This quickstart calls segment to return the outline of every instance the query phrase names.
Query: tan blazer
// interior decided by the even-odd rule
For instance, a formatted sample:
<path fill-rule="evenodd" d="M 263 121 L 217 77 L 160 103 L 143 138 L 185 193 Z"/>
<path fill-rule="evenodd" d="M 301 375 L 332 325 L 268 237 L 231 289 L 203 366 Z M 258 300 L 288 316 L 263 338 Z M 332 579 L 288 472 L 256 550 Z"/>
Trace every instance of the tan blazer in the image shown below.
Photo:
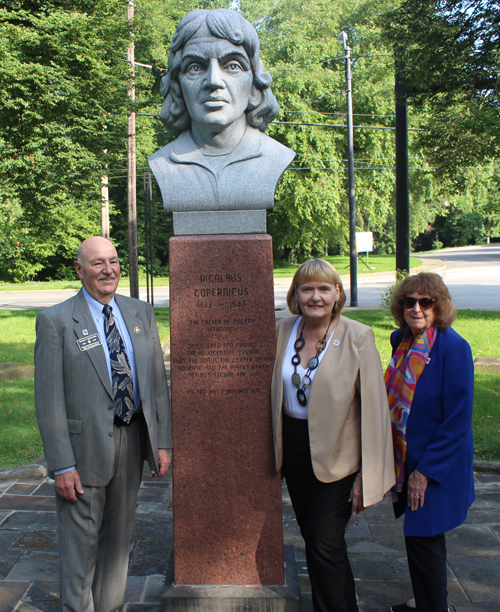
<path fill-rule="evenodd" d="M 308 421 L 313 469 L 317 478 L 323 482 L 334 482 L 360 470 L 362 471 L 363 503 L 367 507 L 381 500 L 386 492 L 395 484 L 395 475 L 390 417 L 380 358 L 371 328 L 358 322 L 341 316 L 329 346 L 317 370 L 311 387 L 308 405 Z M 272 408 L 273 430 L 277 472 L 281 469 L 283 461 L 282 420 L 283 379 L 282 372 L 285 353 L 292 329 L 297 317 L 293 316 L 279 321 L 277 325 L 277 355 L 272 382 Z"/>

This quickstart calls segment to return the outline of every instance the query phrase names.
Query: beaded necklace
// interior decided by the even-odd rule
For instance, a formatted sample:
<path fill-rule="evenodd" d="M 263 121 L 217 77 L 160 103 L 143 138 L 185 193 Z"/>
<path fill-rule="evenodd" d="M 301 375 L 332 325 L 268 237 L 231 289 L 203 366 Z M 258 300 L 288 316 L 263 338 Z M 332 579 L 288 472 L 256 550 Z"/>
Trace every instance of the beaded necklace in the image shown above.
<path fill-rule="evenodd" d="M 309 360 L 307 371 L 301 380 L 300 376 L 297 371 L 297 366 L 301 363 L 301 359 L 299 353 L 305 345 L 305 340 L 303 336 L 303 332 L 305 327 L 305 318 L 299 335 L 294 344 L 294 348 L 296 352 L 292 357 L 291 362 L 294 367 L 294 372 L 291 378 L 293 384 L 297 389 L 297 399 L 300 405 L 304 408 L 307 404 L 307 399 L 305 394 L 305 390 L 311 383 L 310 373 L 318 367 L 319 363 L 319 356 L 326 346 L 326 339 L 327 335 L 335 316 L 332 316 L 327 329 L 322 339 L 317 342 L 317 350 L 316 355 Z"/>

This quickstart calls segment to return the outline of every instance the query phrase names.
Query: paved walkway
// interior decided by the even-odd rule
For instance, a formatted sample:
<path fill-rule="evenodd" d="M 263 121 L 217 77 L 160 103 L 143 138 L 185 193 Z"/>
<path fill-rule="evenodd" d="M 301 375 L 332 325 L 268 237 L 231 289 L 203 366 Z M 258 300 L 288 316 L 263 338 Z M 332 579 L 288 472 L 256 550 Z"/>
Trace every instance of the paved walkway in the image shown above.
<path fill-rule="evenodd" d="M 55 612 L 59 610 L 58 595 L 58 550 L 53 483 L 44 478 L 22 480 L 0 481 L 0 612 Z M 449 602 L 451 612 L 500 612 L 500 477 L 476 474 L 477 499 L 465 524 L 448 535 Z M 353 569 L 356 579 L 361 612 L 388 612 L 389 605 L 404 601 L 411 593 L 402 533 L 402 522 L 394 520 L 390 503 L 382 503 L 350 521 L 348 541 Z M 170 472 L 158 482 L 146 474 L 140 490 L 132 543 L 128 582 L 124 612 L 159 612 L 162 587 L 172 544 L 172 491 Z M 283 523 L 285 542 L 294 546 L 302 591 L 302 612 L 312 612 L 309 581 L 305 567 L 304 545 L 296 524 L 287 491 L 283 487 Z"/>

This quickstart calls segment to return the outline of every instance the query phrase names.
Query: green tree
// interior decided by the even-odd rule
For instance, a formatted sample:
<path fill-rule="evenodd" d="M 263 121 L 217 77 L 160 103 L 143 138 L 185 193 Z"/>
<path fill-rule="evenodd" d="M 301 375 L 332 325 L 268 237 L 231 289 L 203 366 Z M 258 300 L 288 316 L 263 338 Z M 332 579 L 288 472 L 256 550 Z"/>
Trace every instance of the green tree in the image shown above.
<path fill-rule="evenodd" d="M 99 232 L 101 203 L 100 183 L 106 164 L 112 164 L 125 153 L 125 126 L 120 115 L 127 107 L 128 68 L 124 58 L 129 35 L 123 2 L 119 0 L 11 0 L 0 9 L 0 167 L 0 197 L 2 208 L 14 210 L 27 241 L 17 240 L 9 225 L 12 215 L 2 215 L 0 231 L 3 237 L 0 247 L 1 273 L 3 279 L 20 280 L 32 275 L 51 258 L 71 259 L 81 238 Z"/>
<path fill-rule="evenodd" d="M 241 2 L 242 13 L 258 28 L 264 65 L 273 76 L 272 88 L 278 100 L 281 112 L 277 122 L 271 124 L 268 133 L 297 152 L 296 158 L 278 186 L 275 211 L 269 218 L 269 227 L 274 238 L 276 255 L 293 259 L 324 252 L 325 242 L 338 251 L 346 251 L 348 229 L 347 162 L 346 102 L 343 50 L 337 39 L 338 32 L 346 30 L 353 57 L 353 100 L 354 124 L 371 127 L 391 127 L 394 110 L 394 77 L 392 49 L 383 44 L 380 29 L 375 20 L 377 14 L 392 7 L 393 3 L 387 0 L 373 2 L 341 0 L 333 4 L 327 0 L 316 0 L 306 3 L 297 0 L 263 1 Z M 357 226 L 359 230 L 384 233 L 393 213 L 394 170 L 394 134 L 389 130 L 357 128 L 355 132 Z"/>
<path fill-rule="evenodd" d="M 423 120 L 419 142 L 439 176 L 457 183 L 462 189 L 465 179 L 464 168 L 481 164 L 500 156 L 499 82 L 500 54 L 500 2 L 493 0 L 404 0 L 395 10 L 382 16 L 381 20 L 388 40 L 394 47 L 398 56 L 400 70 L 405 76 L 408 98 L 412 106 L 428 118 Z"/>

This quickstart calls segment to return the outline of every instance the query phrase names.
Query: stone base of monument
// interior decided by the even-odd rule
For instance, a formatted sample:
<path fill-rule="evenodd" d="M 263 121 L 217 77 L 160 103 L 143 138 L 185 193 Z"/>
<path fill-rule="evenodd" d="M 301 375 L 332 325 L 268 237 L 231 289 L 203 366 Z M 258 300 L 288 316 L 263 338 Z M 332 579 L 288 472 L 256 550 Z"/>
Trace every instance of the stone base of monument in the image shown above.
<path fill-rule="evenodd" d="M 285 566 L 285 585 L 174 585 L 174 550 L 169 562 L 161 603 L 161 611 L 218 612 L 238 612 L 242 610 L 246 612 L 300 612 L 301 606 L 300 587 L 297 574 L 294 551 L 292 546 L 284 546 Z"/>
<path fill-rule="evenodd" d="M 280 477 L 276 470 L 273 447 L 270 388 L 276 348 L 271 237 L 263 234 L 177 236 L 170 239 L 172 427 L 175 458 L 173 465 L 174 562 L 172 557 L 162 599 L 162 610 L 222 612 L 300 612 L 300 592 L 296 576 L 293 549 L 287 549 L 285 560 L 282 533 L 282 506 Z"/>

